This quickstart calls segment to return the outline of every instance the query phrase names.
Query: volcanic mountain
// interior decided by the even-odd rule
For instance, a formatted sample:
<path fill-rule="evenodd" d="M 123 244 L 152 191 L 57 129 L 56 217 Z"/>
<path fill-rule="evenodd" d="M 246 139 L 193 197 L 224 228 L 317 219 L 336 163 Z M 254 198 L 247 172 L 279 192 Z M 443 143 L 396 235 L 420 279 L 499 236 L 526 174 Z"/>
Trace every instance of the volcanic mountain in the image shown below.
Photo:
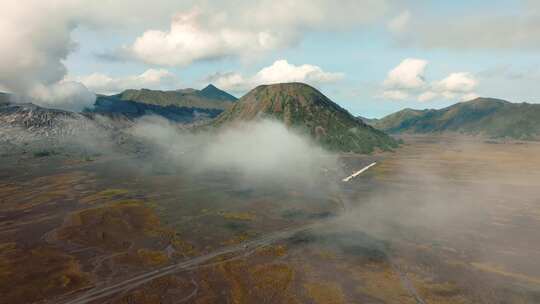
<path fill-rule="evenodd" d="M 540 104 L 512 103 L 504 100 L 489 98 L 478 98 L 470 101 L 458 103 L 442 109 L 434 109 L 420 110 L 406 109 L 389 115 L 373 123 L 374 127 L 390 133 L 421 133 L 419 134 L 454 132 L 475 135 L 482 135 L 493 138 L 506 138 L 530 140 L 535 139 L 540 139 Z"/>
<path fill-rule="evenodd" d="M 302 83 L 283 83 L 270 85 L 261 85 L 252 90 L 240 99 L 229 109 L 216 118 L 212 125 L 219 126 L 245 121 L 250 121 L 263 118 L 270 118 L 282 121 L 289 127 L 311 135 L 319 143 L 331 150 L 350 152 L 369 153 L 376 149 L 387 150 L 397 147 L 397 142 L 383 132 L 375 129 L 356 118 L 313 87 Z"/>

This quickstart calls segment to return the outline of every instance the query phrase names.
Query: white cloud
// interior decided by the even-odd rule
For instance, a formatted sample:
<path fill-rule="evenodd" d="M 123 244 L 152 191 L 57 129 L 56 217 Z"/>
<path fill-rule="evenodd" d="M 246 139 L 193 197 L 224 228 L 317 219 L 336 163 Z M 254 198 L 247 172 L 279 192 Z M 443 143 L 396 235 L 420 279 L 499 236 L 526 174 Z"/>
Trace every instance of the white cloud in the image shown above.
<path fill-rule="evenodd" d="M 284 60 L 277 60 L 271 65 L 262 69 L 253 76 L 246 77 L 238 73 L 219 73 L 209 77 L 208 81 L 215 83 L 219 87 L 223 89 L 235 92 L 244 92 L 258 85 L 288 82 L 302 82 L 317 86 L 330 83 L 334 83 L 344 78 L 344 73 L 327 72 L 318 66 L 308 64 L 298 65 L 291 64 Z"/>
<path fill-rule="evenodd" d="M 66 81 L 62 81 L 49 86 L 39 85 L 35 86 L 29 94 L 32 99 L 33 103 L 44 107 L 72 111 L 80 111 L 86 108 L 92 108 L 95 100 L 95 94 L 91 92 L 83 85 L 77 82 Z"/>
<path fill-rule="evenodd" d="M 118 57 L 139 60 L 147 63 L 168 66 L 185 66 L 195 61 L 234 57 L 251 58 L 263 52 L 289 47 L 298 43 L 306 32 L 321 30 L 329 31 L 356 28 L 364 24 L 372 22 L 384 14 L 388 6 L 386 0 L 341 0 L 337 1 L 323 0 L 286 0 L 277 2 L 272 0 L 257 0 L 253 1 L 234 1 L 233 3 L 224 1 L 204 1 L 189 11 L 180 12 L 174 17 L 168 30 L 146 30 L 133 43 L 114 53 L 112 57 Z"/>
<path fill-rule="evenodd" d="M 461 72 L 457 73 L 453 73 L 448 76 L 440 81 L 439 81 L 434 84 L 434 88 L 438 91 L 442 92 L 457 93 L 465 93 L 470 92 L 478 86 L 478 82 L 472 74 L 465 72 Z"/>
<path fill-rule="evenodd" d="M 0 12 L 0 36 L 2 40 L 0 47 L 0 87 L 19 96 L 17 100 L 34 102 L 43 105 L 51 105 L 74 109 L 79 109 L 89 104 L 88 99 L 82 97 L 80 93 L 87 91 L 84 85 L 63 81 L 68 71 L 64 63 L 69 55 L 78 49 L 78 43 L 72 39 L 72 31 L 76 28 L 82 26 L 95 29 L 116 27 L 122 24 L 132 24 L 153 20 L 164 19 L 163 14 L 168 14 L 169 10 L 178 6 L 173 1 L 155 0 L 150 6 L 146 1 L 138 0 L 99 1 L 81 0 L 53 0 L 49 1 L 33 0 L 3 0 Z M 133 13 L 144 8 L 144 16 Z M 57 102 L 51 100 L 56 96 L 62 99 Z M 81 101 L 80 105 L 70 104 L 77 101 Z M 65 94 L 74 94 L 71 98 Z M 84 96 L 91 96 L 84 92 Z"/>
<path fill-rule="evenodd" d="M 410 11 L 406 10 L 388 22 L 387 26 L 390 31 L 394 33 L 398 33 L 402 32 L 406 30 L 411 18 L 411 14 Z"/>
<path fill-rule="evenodd" d="M 91 90 L 97 93 L 106 94 L 118 93 L 126 89 L 137 89 L 144 88 L 153 89 L 172 88 L 178 85 L 178 79 L 174 74 L 164 69 L 149 69 L 141 74 L 114 78 L 105 74 L 97 73 L 75 78 Z"/>
<path fill-rule="evenodd" d="M 78 92 L 85 90 L 79 85 L 60 83 L 66 73 L 66 69 L 62 61 L 77 47 L 70 37 L 70 32 L 75 26 L 68 15 L 72 13 L 72 6 L 67 1 L 63 10 L 57 10 L 55 5 L 41 1 L 23 1 L 7 0 L 2 2 L 2 10 L 0 10 L 0 36 L 2 40 L 0 47 L 0 85 L 11 92 L 20 95 L 22 100 L 28 101 L 32 98 L 38 97 L 38 102 L 47 100 L 58 94 L 67 100 L 66 94 L 70 93 L 76 94 L 72 100 L 79 100 Z"/>
<path fill-rule="evenodd" d="M 404 60 L 397 66 L 389 72 L 387 78 L 384 82 L 384 86 L 391 89 L 417 89 L 423 87 L 425 84 L 424 73 L 428 62 L 425 60 L 412 58 L 408 58 Z"/>
<path fill-rule="evenodd" d="M 216 59 L 237 54 L 244 52 L 249 53 L 266 51 L 278 48 L 287 42 L 288 37 L 282 37 L 280 34 L 266 31 L 254 31 L 249 28 L 240 29 L 220 27 L 212 28 L 204 24 L 199 10 L 184 14 L 179 14 L 175 16 L 168 31 L 151 30 L 146 32 L 136 39 L 132 46 L 125 49 L 126 52 L 135 58 L 150 64 L 169 66 L 184 66 L 198 60 Z"/>
<path fill-rule="evenodd" d="M 331 83 L 340 80 L 345 76 L 341 73 L 324 72 L 320 67 L 308 64 L 297 66 L 290 64 L 285 60 L 277 60 L 270 66 L 264 68 L 255 75 L 255 80 L 260 83 L 295 82 L 306 82 L 316 84 Z"/>
<path fill-rule="evenodd" d="M 95 1 L 87 0 L 3 0 L 0 12 L 0 36 L 2 40 L 0 47 L 0 88 L 27 97 L 34 91 L 42 91 L 46 86 L 51 92 L 58 88 L 68 72 L 64 62 L 70 54 L 77 50 L 77 42 L 72 39 L 72 31 L 77 28 L 113 32 L 119 29 L 127 33 L 134 31 L 143 33 L 128 49 L 139 58 L 147 62 L 166 65 L 184 65 L 194 61 L 232 56 L 248 56 L 255 53 L 295 45 L 307 31 L 328 30 L 345 30 L 375 21 L 387 10 L 387 0 L 289 0 L 276 2 L 271 0 L 187 0 L 183 1 L 165 0 L 155 0 L 151 2 L 140 0 Z M 199 7 L 198 14 L 180 14 L 170 23 L 171 19 L 176 13 L 194 11 L 193 7 Z M 164 29 L 167 24 L 172 24 L 167 31 L 147 29 Z"/>
<path fill-rule="evenodd" d="M 466 72 L 460 72 L 452 73 L 441 80 L 428 83 L 424 77 L 424 73 L 428 63 L 426 60 L 407 58 L 396 67 L 389 72 L 387 77 L 382 84 L 383 91 L 375 97 L 390 100 L 401 100 L 409 98 L 412 94 L 419 102 L 426 102 L 437 98 L 452 99 L 457 98 L 464 99 L 473 99 L 478 96 L 472 92 L 478 87 L 479 82 L 473 74 Z"/>

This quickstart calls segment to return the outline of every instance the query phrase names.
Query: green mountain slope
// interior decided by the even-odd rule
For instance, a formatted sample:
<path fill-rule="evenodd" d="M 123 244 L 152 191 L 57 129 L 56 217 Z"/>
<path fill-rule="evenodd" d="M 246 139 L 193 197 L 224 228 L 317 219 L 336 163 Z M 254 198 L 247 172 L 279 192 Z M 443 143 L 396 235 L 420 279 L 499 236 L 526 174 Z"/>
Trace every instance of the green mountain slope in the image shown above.
<path fill-rule="evenodd" d="M 115 96 L 119 99 L 160 106 L 169 106 L 224 110 L 232 106 L 237 99 L 237 98 L 219 89 L 212 85 L 208 85 L 207 87 L 201 90 L 189 89 L 170 91 L 164 91 L 144 89 L 139 90 L 131 89 L 125 91 Z"/>
<path fill-rule="evenodd" d="M 288 126 L 311 135 L 317 141 L 330 150 L 365 153 L 371 152 L 375 149 L 389 150 L 397 146 L 397 142 L 383 132 L 370 127 L 355 117 L 315 89 L 305 84 L 299 83 L 281 83 L 283 84 L 265 85 L 259 86 L 248 93 L 236 102 L 234 106 L 217 117 L 213 123 L 214 126 L 220 126 L 236 122 L 247 121 L 268 117 L 282 121 Z"/>
<path fill-rule="evenodd" d="M 416 120 L 414 119 L 419 117 L 428 110 L 416 110 L 407 108 L 389 115 L 377 120 L 376 120 L 369 124 L 379 129 L 388 131 L 395 132 L 407 127 L 406 123 L 411 122 Z"/>
<path fill-rule="evenodd" d="M 390 133 L 431 133 L 454 132 L 476 135 L 483 135 L 494 138 L 508 138 L 529 140 L 534 139 L 540 139 L 540 105 L 524 103 L 519 104 L 492 98 L 478 98 L 467 102 L 463 102 L 438 110 L 416 110 L 406 109 L 387 116 L 374 123 L 374 127 Z"/>

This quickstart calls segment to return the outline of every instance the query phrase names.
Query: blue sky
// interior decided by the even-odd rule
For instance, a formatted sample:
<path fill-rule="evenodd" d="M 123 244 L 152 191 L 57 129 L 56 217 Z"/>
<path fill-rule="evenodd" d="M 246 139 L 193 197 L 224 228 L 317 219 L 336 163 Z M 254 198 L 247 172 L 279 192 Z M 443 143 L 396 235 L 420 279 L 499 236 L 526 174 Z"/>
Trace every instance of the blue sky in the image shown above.
<path fill-rule="evenodd" d="M 534 1 L 506 1 L 344 0 L 286 0 L 277 4 L 270 0 L 181 1 L 156 0 L 151 7 L 141 1 L 112 1 L 98 7 L 89 1 L 59 1 L 53 12 L 37 18 L 32 11 L 41 10 L 39 1 L 29 1 L 28 13 L 19 5 L 15 12 L 5 16 L 14 28 L 18 26 L 14 13 L 36 21 L 25 25 L 29 36 L 13 37 L 28 44 L 29 54 L 9 49 L 2 50 L 12 62 L 26 62 L 20 79 L 0 79 L 0 88 L 39 99 L 45 96 L 50 99 L 67 82 L 74 82 L 93 92 L 109 94 L 130 88 L 174 89 L 188 87 L 201 88 L 210 82 L 238 96 L 259 84 L 283 81 L 302 81 L 311 84 L 354 114 L 370 117 L 380 117 L 406 107 L 419 108 L 437 108 L 479 96 L 495 97 L 517 102 L 535 102 L 539 100 L 540 60 L 538 51 L 540 47 L 540 6 Z M 17 64 L 0 63 L 0 69 L 15 69 Z M 52 37 L 41 37 L 31 30 L 47 32 Z M 39 64 L 28 65 L 34 57 Z M 1 48 L 14 48 L 15 43 Z"/>

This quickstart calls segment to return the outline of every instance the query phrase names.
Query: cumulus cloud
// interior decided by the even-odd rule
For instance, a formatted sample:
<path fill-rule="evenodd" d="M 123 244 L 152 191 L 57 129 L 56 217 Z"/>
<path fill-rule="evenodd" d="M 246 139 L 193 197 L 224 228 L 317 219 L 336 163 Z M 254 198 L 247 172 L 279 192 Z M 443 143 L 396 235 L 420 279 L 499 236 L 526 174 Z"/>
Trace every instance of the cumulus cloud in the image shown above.
<path fill-rule="evenodd" d="M 235 6 L 229 2 L 204 1 L 189 11 L 176 14 L 167 30 L 154 29 L 145 31 L 131 44 L 113 52 L 112 57 L 116 57 L 139 60 L 148 63 L 167 66 L 185 66 L 195 61 L 216 59 L 228 57 L 252 57 L 263 52 L 289 47 L 298 43 L 306 32 L 320 30 L 332 30 L 351 29 L 373 21 L 384 14 L 387 8 L 387 1 L 365 0 L 342 0 L 338 1 L 320 0 L 313 1 L 303 0 L 288 0 L 282 1 L 258 0 L 256 1 L 234 1 Z"/>
<path fill-rule="evenodd" d="M 243 56 L 291 46 L 300 41 L 306 32 L 348 29 L 372 22 L 385 13 L 388 5 L 387 0 L 288 0 L 284 1 L 258 0 L 252 1 L 236 0 L 224 1 L 212 0 L 194 1 L 155 0 L 149 5 L 147 1 L 139 0 L 96 1 L 82 0 L 53 0 L 49 1 L 31 0 L 4 0 L 0 12 L 0 33 L 2 40 L 0 47 L 0 87 L 8 91 L 31 98 L 31 91 L 44 91 L 46 86 L 51 93 L 57 91 L 67 73 L 64 62 L 70 54 L 77 50 L 77 42 L 72 39 L 71 32 L 78 27 L 97 31 L 122 29 L 127 32 L 133 30 L 142 33 L 134 42 L 124 48 L 132 58 L 161 65 L 185 65 L 194 61 L 234 56 Z M 105 82 L 116 82 L 95 76 Z M 164 31 L 166 24 L 170 24 L 169 29 Z"/>
<path fill-rule="evenodd" d="M 49 1 L 31 0 L 20 1 L 16 0 L 3 0 L 0 12 L 0 34 L 2 41 L 0 48 L 0 87 L 5 90 L 18 95 L 17 100 L 52 106 L 67 109 L 80 109 L 92 103 L 88 100 L 92 95 L 83 85 L 63 80 L 68 72 L 64 62 L 70 54 L 77 50 L 78 46 L 71 36 L 72 31 L 79 26 L 84 26 L 96 28 L 107 25 L 117 25 L 121 22 L 134 19 L 125 16 L 133 15 L 125 11 L 129 9 L 140 8 L 143 2 L 139 0 L 129 1 L 108 1 L 104 3 L 100 2 L 83 0 L 53 0 Z M 118 19 L 118 9 L 114 10 L 117 5 L 122 8 L 123 17 Z M 154 4 L 147 11 L 156 11 Z M 60 98 L 55 103 L 54 98 Z"/>
<path fill-rule="evenodd" d="M 436 95 L 434 98 L 439 96 L 446 99 L 451 99 L 458 98 L 461 100 L 469 100 L 478 97 L 478 96 L 474 91 L 477 87 L 479 83 L 475 76 L 470 73 L 466 72 L 459 72 L 457 73 L 452 73 L 445 78 L 439 81 L 434 82 L 431 86 L 433 91 Z"/>
<path fill-rule="evenodd" d="M 471 73 L 461 72 L 459 73 L 453 73 L 448 76 L 440 81 L 439 81 L 434 84 L 434 88 L 438 91 L 442 92 L 457 93 L 465 93 L 469 92 L 473 90 L 478 86 L 478 82 Z"/>
<path fill-rule="evenodd" d="M 184 66 L 199 60 L 216 59 L 245 52 L 247 54 L 275 49 L 287 43 L 290 37 L 283 37 L 278 32 L 260 31 L 253 31 L 248 28 L 226 28 L 220 27 L 212 28 L 203 24 L 201 12 L 197 10 L 184 14 L 179 14 L 175 16 L 168 31 L 151 30 L 145 32 L 130 46 L 124 49 L 124 53 L 142 61 L 148 63 L 167 66 Z"/>
<path fill-rule="evenodd" d="M 383 91 L 375 96 L 379 98 L 390 100 L 402 100 L 407 99 L 413 96 L 419 101 L 424 102 L 439 98 L 449 99 L 460 98 L 469 98 L 477 95 L 474 91 L 478 86 L 479 82 L 473 74 L 466 72 L 458 72 L 449 74 L 448 76 L 439 81 L 427 82 L 424 75 L 428 62 L 421 59 L 417 59 L 407 58 L 389 72 L 387 77 L 383 83 Z"/>
<path fill-rule="evenodd" d="M 264 83 L 289 82 L 307 82 L 316 84 L 336 82 L 345 76 L 341 73 L 324 72 L 320 67 L 308 64 L 305 64 L 297 66 L 290 64 L 285 60 L 279 60 L 274 62 L 271 66 L 266 67 L 261 70 L 255 75 L 255 79 L 259 82 Z"/>
<path fill-rule="evenodd" d="M 425 84 L 425 80 L 424 75 L 427 64 L 428 66 L 428 61 L 420 59 L 408 58 L 403 60 L 400 64 L 390 71 L 387 78 L 384 82 L 384 85 L 389 88 L 396 89 L 417 89 L 423 87 Z"/>
<path fill-rule="evenodd" d="M 287 82 L 304 82 L 315 86 L 319 86 L 324 84 L 333 83 L 343 79 L 344 74 L 335 72 L 327 72 L 318 66 L 308 64 L 298 65 L 291 64 L 285 60 L 277 60 L 271 65 L 263 68 L 254 75 L 246 77 L 238 73 L 218 73 L 208 77 L 208 81 L 214 83 L 219 87 L 234 92 L 244 92 L 258 85 L 265 84 L 269 84 Z"/>
<path fill-rule="evenodd" d="M 21 100 L 27 100 L 35 97 L 37 101 L 43 104 L 52 104 L 52 98 L 57 95 L 63 99 L 56 105 L 66 105 L 79 100 L 88 101 L 80 94 L 86 90 L 81 86 L 70 83 L 60 83 L 66 73 L 66 69 L 62 61 L 77 47 L 70 37 L 70 33 L 75 26 L 70 15 L 73 8 L 69 3 L 65 3 L 65 11 L 56 9 L 55 5 L 41 1 L 27 1 L 23 2 L 12 0 L 2 2 L 2 10 L 0 10 L 0 34 L 2 38 L 2 44 L 0 48 L 0 85 L 11 92 L 22 96 Z M 66 95 L 71 93 L 76 94 L 71 98 Z"/>
<path fill-rule="evenodd" d="M 113 77 L 100 73 L 95 73 L 85 76 L 77 77 L 75 78 L 91 90 L 97 93 L 108 94 L 117 93 L 129 88 L 135 89 L 146 88 L 152 89 L 165 88 L 171 88 L 178 84 L 178 79 L 174 74 L 164 69 L 148 69 L 148 70 L 138 75 L 132 75 L 121 77 Z"/>

